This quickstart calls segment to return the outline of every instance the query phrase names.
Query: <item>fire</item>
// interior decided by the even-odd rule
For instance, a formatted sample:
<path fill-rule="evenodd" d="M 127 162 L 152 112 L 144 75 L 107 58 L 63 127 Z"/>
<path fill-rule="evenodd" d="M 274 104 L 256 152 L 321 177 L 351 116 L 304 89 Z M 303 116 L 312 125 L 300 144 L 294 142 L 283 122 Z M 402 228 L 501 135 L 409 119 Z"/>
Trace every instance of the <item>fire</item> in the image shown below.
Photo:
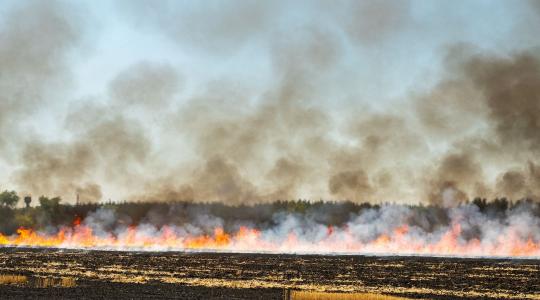
<path fill-rule="evenodd" d="M 15 234 L 8 236 L 0 233 L 0 245 L 5 246 L 71 248 L 86 249 L 135 250 L 205 250 L 251 252 L 321 253 L 378 254 L 458 255 L 463 256 L 507 256 L 536 257 L 540 256 L 540 243 L 531 237 L 525 238 L 518 235 L 516 231 L 509 230 L 494 240 L 487 242 L 476 239 L 464 240 L 461 236 L 461 227 L 458 223 L 451 226 L 436 239 L 430 240 L 414 234 L 407 225 L 396 227 L 393 231 L 382 234 L 370 241 L 360 241 L 348 227 L 327 226 L 323 236 L 309 238 L 292 231 L 282 236 L 273 233 L 243 226 L 232 232 L 226 232 L 224 228 L 216 227 L 211 234 L 189 234 L 170 226 L 150 229 L 143 226 L 131 226 L 119 232 L 111 233 L 98 233 L 76 218 L 72 226 L 62 227 L 55 233 L 38 232 L 28 228 L 19 228 Z"/>
<path fill-rule="evenodd" d="M 81 219 L 79 216 L 76 216 L 73 222 L 74 227 L 75 226 L 80 225 L 82 220 Z"/>

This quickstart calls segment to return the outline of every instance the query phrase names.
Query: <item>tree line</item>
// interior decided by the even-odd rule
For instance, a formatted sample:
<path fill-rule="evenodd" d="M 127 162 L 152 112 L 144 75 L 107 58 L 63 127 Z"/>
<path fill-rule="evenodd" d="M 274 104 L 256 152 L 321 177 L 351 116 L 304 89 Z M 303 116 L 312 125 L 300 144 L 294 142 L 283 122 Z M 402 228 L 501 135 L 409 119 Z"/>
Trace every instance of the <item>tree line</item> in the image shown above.
<path fill-rule="evenodd" d="M 345 200 L 341 201 L 311 201 L 306 199 L 286 200 L 279 200 L 272 202 L 252 204 L 230 205 L 220 202 L 189 202 L 185 201 L 171 202 L 119 202 L 97 203 L 78 203 L 74 205 L 63 203 L 61 197 L 52 197 L 42 196 L 38 198 L 38 205 L 30 205 L 30 201 L 25 201 L 26 207 L 16 207 L 21 200 L 15 191 L 2 191 L 0 195 L 0 233 L 12 234 L 20 227 L 24 227 L 37 229 L 54 228 L 61 226 L 71 226 L 77 218 L 83 219 L 102 208 L 114 213 L 115 222 L 128 225 L 134 225 L 146 222 L 159 226 L 170 224 L 181 226 L 205 215 L 214 216 L 222 220 L 225 227 L 243 222 L 260 227 L 272 226 L 279 221 L 279 215 L 292 214 L 309 218 L 321 224 L 341 226 L 354 215 L 358 215 L 367 209 L 378 210 L 385 204 L 359 203 Z M 506 213 L 518 207 L 525 208 L 536 216 L 540 218 L 540 206 L 535 202 L 529 199 L 524 199 L 513 201 L 503 198 L 499 198 L 489 201 L 481 198 L 477 198 L 467 204 L 476 206 L 481 213 L 498 218 L 505 218 Z M 400 204 L 409 208 L 419 216 L 425 216 L 435 225 L 443 225 L 447 222 L 449 209 L 433 205 L 410 205 Z M 22 200 L 29 200 L 26 196 Z"/>

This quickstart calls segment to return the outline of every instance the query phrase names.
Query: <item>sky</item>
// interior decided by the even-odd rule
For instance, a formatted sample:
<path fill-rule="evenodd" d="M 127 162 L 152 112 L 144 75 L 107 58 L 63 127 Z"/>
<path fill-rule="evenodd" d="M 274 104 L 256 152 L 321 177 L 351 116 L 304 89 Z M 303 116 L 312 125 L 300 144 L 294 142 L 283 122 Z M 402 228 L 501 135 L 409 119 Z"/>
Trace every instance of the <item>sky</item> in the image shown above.
<path fill-rule="evenodd" d="M 60 196 L 72 203 L 78 193 L 84 201 L 161 200 L 222 201 L 233 204 L 298 198 L 410 203 L 431 202 L 453 203 L 477 196 L 535 197 L 540 189 L 540 171 L 536 159 L 539 93 L 534 87 L 538 81 L 540 1 L 160 1 L 3 1 L 0 6 L 0 189 L 17 190 L 20 194 Z"/>

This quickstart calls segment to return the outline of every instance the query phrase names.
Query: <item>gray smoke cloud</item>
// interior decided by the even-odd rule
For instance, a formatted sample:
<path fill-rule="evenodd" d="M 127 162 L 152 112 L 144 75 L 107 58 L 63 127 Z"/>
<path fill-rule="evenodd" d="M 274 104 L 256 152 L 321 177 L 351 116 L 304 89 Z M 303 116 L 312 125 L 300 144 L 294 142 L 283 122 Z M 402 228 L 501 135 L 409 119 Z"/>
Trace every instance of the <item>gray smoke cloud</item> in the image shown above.
<path fill-rule="evenodd" d="M 475 200 L 475 203 L 461 204 L 451 208 L 443 208 L 439 206 L 422 206 L 387 204 L 373 206 L 368 204 L 359 205 L 349 202 L 332 203 L 324 202 L 284 202 L 234 207 L 219 203 L 205 204 L 189 202 L 163 203 L 130 203 L 100 207 L 92 206 L 76 207 L 64 206 L 63 209 L 76 210 L 82 214 L 82 223 L 71 225 L 72 215 L 64 213 L 65 221 L 58 215 L 52 227 L 50 223 L 37 223 L 36 234 L 45 239 L 61 240 L 55 246 L 61 248 L 157 251 L 197 251 L 202 250 L 247 252 L 312 253 L 342 253 L 390 255 L 401 254 L 469 256 L 507 256 L 537 257 L 540 238 L 540 213 L 538 204 L 531 201 L 520 201 L 512 203 L 505 201 L 497 201 L 490 203 Z M 4 242 L 22 241 L 18 246 L 32 245 L 33 240 L 25 240 L 11 231 L 2 228 Z M 61 236 L 51 236 L 61 231 Z"/>
<path fill-rule="evenodd" d="M 441 120 L 456 113 L 456 117 L 447 118 L 445 123 L 457 123 L 463 120 L 467 122 L 468 116 L 474 115 L 486 130 L 475 131 L 469 130 L 454 147 L 460 154 L 450 154 L 443 159 L 439 165 L 435 178 L 440 181 L 434 186 L 449 185 L 459 189 L 466 186 L 469 194 L 473 193 L 477 195 L 488 194 L 492 196 L 507 196 L 512 198 L 527 197 L 538 198 L 538 187 L 534 182 L 533 170 L 536 163 L 538 122 L 539 112 L 538 102 L 540 73 L 538 56 L 530 52 L 520 52 L 505 56 L 495 56 L 462 49 L 462 51 L 450 51 L 451 56 L 449 69 L 453 70 L 449 82 L 442 81 L 437 88 L 445 90 L 450 86 L 457 87 L 464 86 L 463 91 L 468 91 L 472 88 L 474 92 L 465 92 L 467 101 L 458 100 L 448 110 L 428 111 L 431 118 Z M 509 170 L 501 172 L 498 176 L 494 187 L 489 187 L 486 181 L 482 166 L 502 162 L 510 163 Z M 440 123 L 433 123 L 428 119 L 424 121 L 425 126 L 434 127 L 442 132 Z M 423 106 L 419 105 L 421 113 L 426 113 Z M 521 170 L 513 170 L 517 164 Z M 457 115 L 466 115 L 463 119 Z"/>
<path fill-rule="evenodd" d="M 181 121 L 180 130 L 187 129 L 204 161 L 193 182 L 188 183 L 189 191 L 195 199 L 224 200 L 229 203 L 269 200 L 273 198 L 295 197 L 300 187 L 311 180 L 326 178 L 326 186 L 332 197 L 362 201 L 380 201 L 394 190 L 402 190 L 403 180 L 398 177 L 411 174 L 426 185 L 419 195 L 432 203 L 445 206 L 453 206 L 477 196 L 484 197 L 506 196 L 511 198 L 538 197 L 538 189 L 531 171 L 518 173 L 507 170 L 517 165 L 526 170 L 529 164 L 535 167 L 536 137 L 537 102 L 539 73 L 535 67 L 539 60 L 527 55 L 528 62 L 523 62 L 524 54 L 519 53 L 508 57 L 490 56 L 479 57 L 476 53 L 467 53 L 450 59 L 448 79 L 444 78 L 428 93 L 417 98 L 412 117 L 372 114 L 360 119 L 348 121 L 342 133 L 358 144 L 354 146 L 342 146 L 329 134 L 338 127 L 330 114 L 301 100 L 312 96 L 309 84 L 303 83 L 319 78 L 309 72 L 311 67 L 326 68 L 337 61 L 333 56 L 302 56 L 307 67 L 301 70 L 284 68 L 284 78 L 276 93 L 269 93 L 251 109 L 245 110 L 218 103 L 223 99 L 211 97 L 180 110 L 179 117 L 194 116 Z M 430 164 L 409 167 L 395 162 L 412 159 L 416 155 L 421 155 L 430 139 L 449 139 L 454 143 L 438 157 L 426 156 Z M 255 165 L 267 167 L 266 179 L 273 184 L 269 190 L 258 189 L 255 183 L 241 175 L 249 172 Z M 505 165 L 495 181 L 489 179 L 484 169 L 492 160 Z M 337 51 L 320 50 L 327 55 Z M 302 61 L 296 61 L 296 67 L 302 68 Z M 212 94 L 225 94 L 211 89 Z M 448 55 L 456 55 L 452 49 Z M 444 95 L 440 101 L 437 95 Z"/>
<path fill-rule="evenodd" d="M 80 30 L 73 20 L 69 8 L 58 2 L 29 1 L 17 7 L 11 12 L 0 19 L 0 145 L 0 149 L 10 148 L 17 145 L 17 136 L 25 131 L 15 125 L 25 122 L 27 116 L 37 111 L 40 107 L 49 105 L 62 88 L 69 84 L 69 72 L 68 63 L 66 58 L 68 53 L 78 43 Z"/>
<path fill-rule="evenodd" d="M 148 62 L 141 62 L 141 63 L 131 66 L 116 76 L 111 82 L 109 87 L 111 96 L 120 108 L 127 106 L 160 107 L 167 107 L 169 102 L 180 89 L 181 80 L 177 72 L 173 67 L 166 64 L 160 64 Z"/>
<path fill-rule="evenodd" d="M 539 198 L 540 194 L 538 150 L 540 145 L 540 57 L 535 49 L 491 51 L 451 36 L 438 51 L 440 68 L 430 83 L 417 82 L 422 86 L 387 104 L 372 92 L 367 100 L 358 92 L 361 72 L 348 65 L 352 58 L 376 60 L 367 64 L 375 81 L 386 79 L 385 61 L 402 54 L 393 48 L 412 36 L 424 32 L 410 1 L 344 1 L 337 4 L 321 1 L 312 4 L 247 1 L 194 4 L 185 9 L 166 1 L 155 4 L 145 1 L 118 3 L 120 21 L 142 32 L 156 33 L 189 55 L 200 52 L 210 61 L 229 60 L 232 66 L 238 53 L 251 53 L 252 46 L 264 49 L 266 69 L 259 82 L 218 75 L 193 85 L 191 71 L 171 62 L 150 57 L 132 64 L 112 76 L 102 93 L 60 104 L 69 108 L 54 125 L 62 133 L 52 138 L 38 131 L 23 138 L 19 137 L 27 128 L 25 124 L 11 125 L 17 120 L 29 121 L 36 111 L 62 103 L 62 90 L 70 88 L 70 54 L 82 45 L 85 24 L 76 17 L 81 12 L 62 2 L 46 3 L 37 1 L 18 6 L 7 13 L 0 30 L 0 127 L 3 159 L 13 164 L 12 182 L 24 193 L 60 195 L 70 202 L 78 193 L 84 202 L 100 202 L 113 190 L 128 200 L 172 201 L 177 200 L 220 202 L 235 205 L 274 201 L 278 199 L 305 198 L 382 202 L 426 202 L 452 208 L 475 197 Z M 308 7 L 303 18 L 295 19 L 294 8 Z"/>
<path fill-rule="evenodd" d="M 77 132 L 77 138 L 68 143 L 54 143 L 32 142 L 24 145 L 21 159 L 21 166 L 15 173 L 16 180 L 24 191 L 29 191 L 39 195 L 43 194 L 64 195 L 69 199 L 75 199 L 78 193 L 82 202 L 97 202 L 103 197 L 99 182 L 94 181 L 93 175 L 98 171 L 101 179 L 118 180 L 120 185 L 123 181 L 129 181 L 130 175 L 140 162 L 145 160 L 149 151 L 149 143 L 137 125 L 131 121 L 120 117 L 105 117 L 97 122 L 97 115 L 90 124 L 86 125 L 82 131 Z"/>

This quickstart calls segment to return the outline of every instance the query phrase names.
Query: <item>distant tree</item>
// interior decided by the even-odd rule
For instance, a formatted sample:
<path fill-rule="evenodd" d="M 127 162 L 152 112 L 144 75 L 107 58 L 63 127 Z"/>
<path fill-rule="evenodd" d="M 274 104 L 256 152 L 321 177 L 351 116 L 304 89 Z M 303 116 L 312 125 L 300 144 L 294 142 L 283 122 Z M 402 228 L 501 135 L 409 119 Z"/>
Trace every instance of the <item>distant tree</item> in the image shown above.
<path fill-rule="evenodd" d="M 61 199 L 60 197 L 49 198 L 45 196 L 41 196 L 38 200 L 40 204 L 41 208 L 47 211 L 51 211 L 52 210 L 57 209 L 60 203 Z"/>
<path fill-rule="evenodd" d="M 5 207 L 13 208 L 17 203 L 19 201 L 19 197 L 15 191 L 7 191 L 7 190 L 1 193 L 0 194 L 0 205 L 4 206 Z"/>
<path fill-rule="evenodd" d="M 25 196 L 24 199 L 24 203 L 25 201 L 26 208 L 29 208 L 30 206 L 30 204 L 32 200 L 33 199 L 29 196 Z"/>
<path fill-rule="evenodd" d="M 16 210 L 14 216 L 14 220 L 17 227 L 21 227 L 34 228 L 36 224 L 36 216 L 27 210 L 26 211 L 20 210 Z"/>
<path fill-rule="evenodd" d="M 503 197 L 504 198 L 497 198 L 492 202 L 492 206 L 496 211 L 503 212 L 507 210 L 509 206 L 509 202 L 508 199 Z"/>
<path fill-rule="evenodd" d="M 487 203 L 486 199 L 483 199 L 478 197 L 473 200 L 473 204 L 477 206 L 480 210 L 480 211 L 484 211 L 486 209 Z"/>

